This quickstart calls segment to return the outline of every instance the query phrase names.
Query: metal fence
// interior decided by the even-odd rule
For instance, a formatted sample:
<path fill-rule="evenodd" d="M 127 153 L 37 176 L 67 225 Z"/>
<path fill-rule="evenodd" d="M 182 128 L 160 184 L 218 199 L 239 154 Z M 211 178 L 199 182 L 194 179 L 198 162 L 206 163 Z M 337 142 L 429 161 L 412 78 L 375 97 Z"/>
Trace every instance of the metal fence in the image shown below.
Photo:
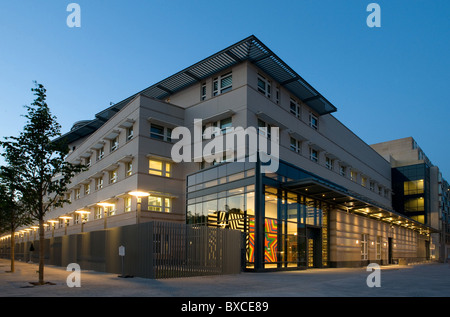
<path fill-rule="evenodd" d="M 219 274 L 238 274 L 241 270 L 242 257 L 245 251 L 242 232 L 236 230 L 160 222 L 150 222 L 139 224 L 113 228 L 46 239 L 44 248 L 46 265 L 66 266 L 71 263 L 78 263 L 83 270 L 90 270 L 156 279 Z M 39 240 L 16 243 L 16 259 L 37 262 L 39 253 Z M 0 257 L 8 257 L 10 250 L 8 244 L 2 244 L 0 248 Z M 32 254 L 28 251 L 32 242 L 35 250 Z M 121 245 L 125 255 L 119 255 L 119 249 Z"/>

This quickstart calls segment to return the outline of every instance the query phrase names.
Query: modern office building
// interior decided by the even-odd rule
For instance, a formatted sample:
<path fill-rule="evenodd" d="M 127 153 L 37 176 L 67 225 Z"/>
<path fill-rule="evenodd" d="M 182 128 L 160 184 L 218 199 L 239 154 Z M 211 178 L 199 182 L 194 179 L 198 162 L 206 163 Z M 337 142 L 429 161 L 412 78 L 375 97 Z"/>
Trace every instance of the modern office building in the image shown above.
<path fill-rule="evenodd" d="M 332 115 L 338 109 L 253 35 L 95 114 L 95 119 L 77 122 L 65 136 L 71 148 L 67 161 L 89 165 L 89 170 L 75 176 L 67 196 L 73 203 L 49 212 L 47 236 L 70 234 L 150 221 L 165 221 L 213 226 L 240 230 L 246 234 L 245 268 L 255 270 L 324 267 L 360 266 L 373 262 L 384 264 L 403 259 L 424 260 L 428 255 L 431 226 L 393 210 L 391 164 Z M 250 128 L 254 128 L 258 139 L 270 144 L 264 156 L 259 142 L 257 155 L 253 155 L 256 146 Z M 235 142 L 213 143 L 221 137 L 236 137 Z M 184 127 L 191 133 L 180 138 L 177 127 Z M 174 158 L 174 148 L 185 157 L 184 162 Z M 274 161 L 278 168 L 274 170 L 267 169 Z M 209 155 L 212 145 L 216 145 L 214 155 Z M 213 129 L 214 137 L 208 134 Z"/>
<path fill-rule="evenodd" d="M 448 257 L 450 247 L 449 242 L 449 202 L 448 198 L 449 194 L 449 187 L 438 167 L 433 165 L 428 157 L 418 145 L 416 141 L 411 137 L 382 142 L 371 146 L 390 163 L 392 168 L 393 209 L 419 222 L 436 229 L 438 232 L 431 234 L 431 243 L 430 248 L 431 254 L 431 258 L 443 261 Z"/>

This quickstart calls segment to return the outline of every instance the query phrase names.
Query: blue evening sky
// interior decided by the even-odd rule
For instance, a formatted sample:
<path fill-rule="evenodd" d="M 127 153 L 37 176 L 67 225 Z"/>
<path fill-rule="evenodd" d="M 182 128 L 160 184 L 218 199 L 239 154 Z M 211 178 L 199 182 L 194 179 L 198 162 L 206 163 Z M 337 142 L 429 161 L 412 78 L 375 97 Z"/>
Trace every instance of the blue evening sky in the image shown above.
<path fill-rule="evenodd" d="M 0 11 L 0 137 L 19 134 L 24 124 L 25 105 L 29 105 L 34 99 L 31 90 L 34 79 L 47 88 L 49 105 L 61 124 L 63 133 L 68 132 L 75 121 L 94 118 L 96 113 L 161 80 L 252 34 L 256 36 L 338 108 L 335 116 L 368 144 L 412 136 L 434 164 L 440 167 L 446 179 L 450 180 L 450 148 L 448 143 L 450 106 L 448 99 L 450 79 L 450 0 L 311 0 L 281 1 L 151 0 L 109 1 L 97 0 L 2 0 Z M 69 28 L 66 24 L 67 4 L 77 2 L 81 8 L 81 28 Z M 367 4 L 377 2 L 381 8 L 381 28 L 369 28 L 366 23 Z"/>

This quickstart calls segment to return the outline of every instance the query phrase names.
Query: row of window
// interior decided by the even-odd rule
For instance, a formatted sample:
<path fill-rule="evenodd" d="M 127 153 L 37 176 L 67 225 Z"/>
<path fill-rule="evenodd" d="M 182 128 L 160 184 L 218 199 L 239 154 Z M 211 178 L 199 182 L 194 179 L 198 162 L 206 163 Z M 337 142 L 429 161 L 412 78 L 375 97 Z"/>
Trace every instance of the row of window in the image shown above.
<path fill-rule="evenodd" d="M 119 148 L 119 135 L 118 135 L 113 138 L 114 139 L 109 140 L 109 153 L 111 153 L 115 151 Z M 102 160 L 105 156 L 105 145 L 104 145 L 99 148 L 95 150 L 95 162 Z M 126 129 L 126 142 L 127 142 L 133 138 L 133 127 L 131 127 Z M 88 157 L 83 158 L 85 159 L 84 160 L 83 164 L 89 167 L 94 163 L 92 155 Z"/>
<path fill-rule="evenodd" d="M 85 197 L 95 191 L 101 190 L 104 186 L 105 182 L 105 178 L 102 176 L 94 178 L 94 183 L 90 182 L 86 184 L 79 188 L 74 188 L 74 194 L 73 198 L 77 200 L 81 198 L 81 192 Z M 149 166 L 148 173 L 152 175 L 164 176 L 165 177 L 172 177 L 172 164 L 169 162 L 152 159 L 149 159 Z M 119 178 L 119 173 L 118 169 L 113 169 L 115 170 L 108 171 L 108 179 L 107 177 L 108 184 L 113 184 L 118 182 Z M 125 177 L 131 176 L 133 172 L 133 166 L 132 162 L 126 162 Z M 72 198 L 71 193 L 66 194 L 66 199 L 71 200 Z"/>
<path fill-rule="evenodd" d="M 390 193 L 389 189 L 385 188 L 378 184 L 378 185 L 373 181 L 368 181 L 368 178 L 362 175 L 358 179 L 358 173 L 347 166 L 342 164 L 338 164 L 338 172 L 341 176 L 345 177 L 349 177 L 352 181 L 360 183 L 361 186 L 365 187 L 369 187 L 370 190 L 374 192 L 378 189 L 378 195 L 388 198 Z M 290 150 L 291 150 L 301 155 L 301 150 L 302 142 L 290 136 Z M 314 162 L 319 163 L 319 151 L 313 147 L 309 147 L 309 159 Z M 330 170 L 335 171 L 335 160 L 327 156 L 325 158 L 325 167 Z M 351 172 L 348 175 L 348 170 Z"/>
<path fill-rule="evenodd" d="M 356 243 L 360 243 L 361 247 L 361 260 L 369 260 L 369 235 L 367 234 L 362 234 L 361 237 L 361 241 Z M 381 236 L 377 236 L 376 241 L 370 242 L 373 246 L 376 242 L 376 260 L 381 260 L 382 258 L 382 238 Z"/>
<path fill-rule="evenodd" d="M 147 205 L 147 210 L 150 211 L 169 213 L 172 211 L 172 198 L 150 195 L 152 196 L 148 196 Z M 116 215 L 117 213 L 116 205 L 114 204 L 104 206 L 95 206 L 93 214 L 93 220 L 101 219 L 105 217 Z M 90 213 L 74 213 L 73 224 L 79 224 L 84 223 L 90 220 Z M 71 222 L 69 217 L 67 218 L 58 218 L 58 227 L 61 228 L 70 225 Z M 126 197 L 123 199 L 124 203 L 124 212 L 131 212 L 131 197 Z M 50 225 L 46 228 L 48 230 L 52 229 Z"/>

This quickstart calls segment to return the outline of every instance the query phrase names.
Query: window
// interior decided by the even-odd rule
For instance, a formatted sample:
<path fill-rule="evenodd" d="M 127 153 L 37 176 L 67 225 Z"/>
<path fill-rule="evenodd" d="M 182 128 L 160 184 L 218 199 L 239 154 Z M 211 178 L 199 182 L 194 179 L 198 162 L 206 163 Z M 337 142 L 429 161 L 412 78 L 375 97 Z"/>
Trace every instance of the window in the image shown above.
<path fill-rule="evenodd" d="M 291 97 L 290 102 L 290 113 L 297 117 L 297 118 L 301 118 L 301 108 L 299 104 L 293 99 Z"/>
<path fill-rule="evenodd" d="M 152 196 L 148 196 L 148 210 L 150 211 L 167 212 L 171 212 L 171 198 L 162 197 L 158 196 L 154 196 L 150 195 Z"/>
<path fill-rule="evenodd" d="M 92 166 L 91 165 L 91 157 L 87 157 L 89 158 L 85 158 L 85 165 L 88 167 Z"/>
<path fill-rule="evenodd" d="M 213 80 L 213 97 L 231 90 L 232 88 L 232 76 L 231 72 L 226 74 L 218 77 Z"/>
<path fill-rule="evenodd" d="M 101 148 L 97 150 L 97 161 L 101 160 L 104 156 L 104 147 L 101 147 Z"/>
<path fill-rule="evenodd" d="M 101 219 L 102 217 L 102 207 L 96 206 L 94 210 L 94 219 Z"/>
<path fill-rule="evenodd" d="M 132 162 L 128 162 L 126 165 L 126 176 L 131 176 L 132 174 Z"/>
<path fill-rule="evenodd" d="M 300 153 L 301 147 L 301 141 L 298 140 L 292 137 L 290 139 L 290 149 L 295 152 L 298 153 Z"/>
<path fill-rule="evenodd" d="M 381 260 L 381 242 L 382 238 L 381 236 L 377 236 L 376 247 L 376 258 L 377 260 Z"/>
<path fill-rule="evenodd" d="M 111 205 L 113 206 L 105 206 L 104 209 L 105 214 L 108 214 L 106 215 L 111 216 L 115 215 L 116 212 L 115 205 Z"/>
<path fill-rule="evenodd" d="M 119 140 L 118 136 L 116 137 L 110 141 L 110 152 L 112 152 L 116 150 L 118 148 L 119 144 Z"/>
<path fill-rule="evenodd" d="M 151 124 L 150 133 L 150 137 L 154 139 L 163 140 L 164 140 L 164 128 L 165 127 L 154 124 Z"/>
<path fill-rule="evenodd" d="M 205 139 L 205 130 L 208 128 L 218 128 L 220 129 L 220 133 L 225 134 L 229 132 L 231 130 L 232 126 L 232 117 L 228 117 L 218 121 L 212 122 L 205 124 L 202 128 L 203 139 L 204 137 Z M 211 136 L 214 135 L 218 135 L 213 131 L 216 129 L 212 129 L 214 130 L 210 132 L 213 132 Z"/>
<path fill-rule="evenodd" d="M 127 141 L 131 140 L 133 137 L 133 132 L 134 134 L 133 127 L 131 127 L 127 129 Z"/>
<path fill-rule="evenodd" d="M 368 235 L 366 234 L 362 234 L 361 237 L 361 260 L 368 260 Z"/>
<path fill-rule="evenodd" d="M 118 180 L 118 174 L 117 170 L 114 170 L 109 172 L 109 183 L 112 184 L 117 182 Z"/>
<path fill-rule="evenodd" d="M 346 175 L 346 167 L 342 165 L 340 165 L 339 168 L 339 173 L 340 175 L 345 177 Z"/>
<path fill-rule="evenodd" d="M 153 139 L 171 142 L 171 137 L 172 129 L 155 124 L 152 123 L 150 129 L 150 137 Z"/>
<path fill-rule="evenodd" d="M 103 188 L 103 179 L 101 176 L 100 178 L 96 178 L 95 181 L 96 190 L 99 190 Z"/>
<path fill-rule="evenodd" d="M 309 121 L 310 127 L 316 130 L 318 129 L 318 117 L 311 113 L 310 113 L 309 117 Z"/>
<path fill-rule="evenodd" d="M 205 83 L 201 85 L 201 99 L 202 101 L 206 99 L 206 85 Z"/>
<path fill-rule="evenodd" d="M 375 191 L 375 183 L 371 181 L 370 184 L 370 189 L 371 191 Z"/>
<path fill-rule="evenodd" d="M 75 195 L 74 195 L 76 200 L 79 199 L 80 199 L 80 190 L 81 189 L 77 188 L 75 190 Z"/>
<path fill-rule="evenodd" d="M 350 171 L 350 178 L 351 180 L 356 182 L 357 178 L 357 173 L 354 171 Z"/>
<path fill-rule="evenodd" d="M 220 120 L 220 129 L 222 134 L 226 134 L 230 129 L 232 126 L 232 119 L 233 118 L 229 117 L 222 120 Z"/>
<path fill-rule="evenodd" d="M 149 162 L 149 174 L 167 177 L 171 177 L 171 163 L 169 162 L 150 159 Z"/>
<path fill-rule="evenodd" d="M 279 104 L 280 98 L 280 91 L 278 87 L 275 89 L 275 100 L 276 104 Z"/>
<path fill-rule="evenodd" d="M 267 124 L 267 123 L 260 119 L 258 119 L 258 133 L 263 136 L 267 137 L 267 139 L 271 139 L 271 125 Z"/>
<path fill-rule="evenodd" d="M 326 158 L 326 168 L 331 169 L 329 170 L 333 170 L 333 160 L 331 158 L 327 157 Z"/>
<path fill-rule="evenodd" d="M 258 91 L 265 95 L 266 97 L 271 98 L 271 83 L 267 79 L 260 75 L 258 77 L 258 81 L 257 85 L 258 87 Z"/>
<path fill-rule="evenodd" d="M 126 212 L 130 212 L 131 210 L 131 197 L 127 197 L 125 198 L 124 199 L 124 211 Z"/>
<path fill-rule="evenodd" d="M 404 182 L 404 195 L 423 194 L 424 192 L 424 180 L 422 179 L 419 180 L 409 181 Z"/>
<path fill-rule="evenodd" d="M 84 187 L 84 193 L 85 195 L 89 195 L 90 193 L 91 188 L 90 184 L 85 184 Z"/>
<path fill-rule="evenodd" d="M 318 154 L 317 150 L 316 150 L 312 148 L 310 148 L 310 159 L 314 162 L 318 162 Z"/>
<path fill-rule="evenodd" d="M 366 177 L 362 177 L 361 180 L 361 185 L 365 187 L 367 186 L 367 178 Z"/>

